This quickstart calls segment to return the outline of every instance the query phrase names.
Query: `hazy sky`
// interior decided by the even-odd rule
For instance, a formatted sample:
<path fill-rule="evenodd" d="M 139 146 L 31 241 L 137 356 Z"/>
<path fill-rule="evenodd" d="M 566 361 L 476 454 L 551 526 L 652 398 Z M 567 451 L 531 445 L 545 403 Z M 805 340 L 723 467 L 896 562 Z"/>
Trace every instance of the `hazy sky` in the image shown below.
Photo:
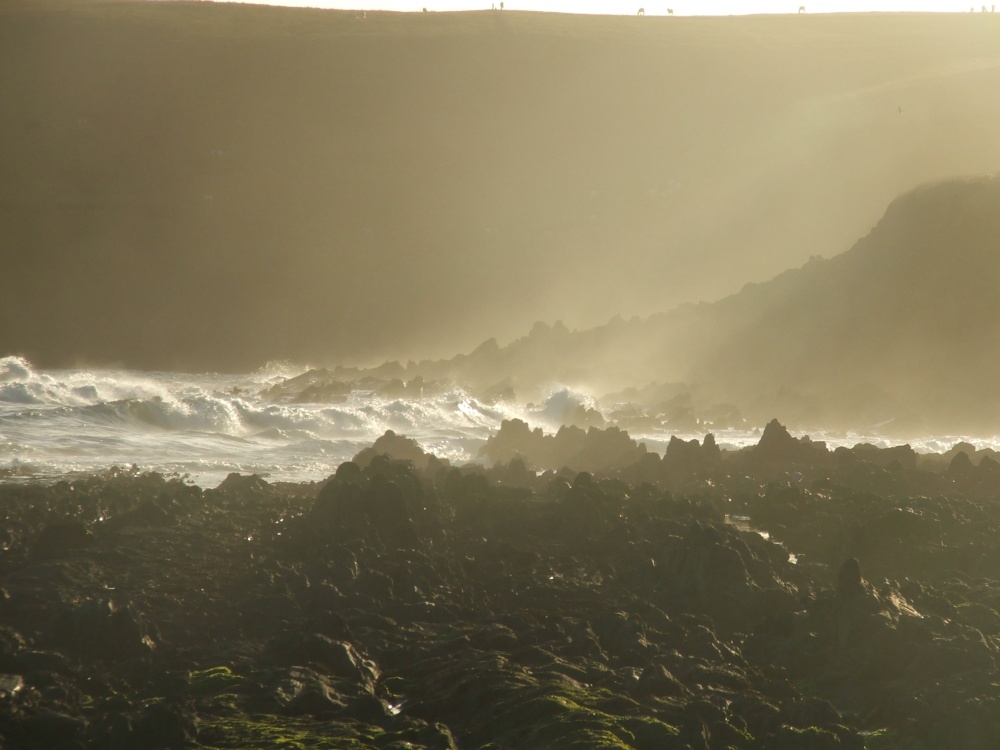
<path fill-rule="evenodd" d="M 633 14 L 643 4 L 646 15 L 666 15 L 668 8 L 672 8 L 675 15 L 723 15 L 769 13 L 796 13 L 801 3 L 796 0 L 513 0 L 504 0 L 506 9 L 572 13 Z M 808 13 L 848 12 L 968 12 L 972 6 L 960 0 L 807 0 L 804 4 Z M 426 6 L 430 10 L 442 11 L 476 9 L 490 7 L 492 0 L 393 0 L 269 0 L 266 4 L 351 9 L 364 8 L 403 11 L 414 11 Z M 978 12 L 983 5 L 977 4 L 975 8 Z"/>

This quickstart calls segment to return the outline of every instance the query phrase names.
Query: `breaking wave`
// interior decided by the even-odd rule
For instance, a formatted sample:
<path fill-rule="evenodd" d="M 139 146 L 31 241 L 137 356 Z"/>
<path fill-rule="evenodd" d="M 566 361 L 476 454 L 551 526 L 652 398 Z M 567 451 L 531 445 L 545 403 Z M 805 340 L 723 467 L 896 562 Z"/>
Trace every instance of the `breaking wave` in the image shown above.
<path fill-rule="evenodd" d="M 251 374 L 233 376 L 98 370 L 37 370 L 22 357 L 0 358 L 0 472 L 5 477 L 42 477 L 104 469 L 111 465 L 138 463 L 141 468 L 189 475 L 200 484 L 213 484 L 232 471 L 263 473 L 275 478 L 299 481 L 323 478 L 389 429 L 414 437 L 429 449 L 457 461 L 473 460 L 479 447 L 504 419 L 523 415 L 512 406 L 484 404 L 457 387 L 427 398 L 385 398 L 366 392 L 354 392 L 342 403 L 273 403 L 265 395 L 270 387 L 305 370 L 290 363 L 272 363 Z"/>
<path fill-rule="evenodd" d="M 419 397 L 381 395 L 372 391 L 352 391 L 335 403 L 299 403 L 273 399 L 270 389 L 306 372 L 308 368 L 287 362 L 271 363 L 253 373 L 238 375 L 159 373 L 96 369 L 39 370 L 22 357 L 0 357 L 0 481 L 18 481 L 28 478 L 58 478 L 136 464 L 142 469 L 189 476 L 192 482 L 213 487 L 231 472 L 258 473 L 275 480 L 306 481 L 323 479 L 389 429 L 417 440 L 424 449 L 458 464 L 477 459 L 480 447 L 505 419 L 519 418 L 554 433 L 562 423 L 599 424 L 608 416 L 590 394 L 557 384 L 540 405 L 484 402 L 459 387 L 447 387 Z M 869 435 L 811 433 L 814 439 L 827 441 L 831 447 L 868 442 L 885 447 L 900 442 Z M 721 429 L 714 434 L 721 448 L 736 449 L 757 443 L 759 432 Z M 935 436 L 909 441 L 918 452 L 943 452 L 959 441 L 961 436 Z M 661 455 L 671 436 L 662 430 L 632 434 Z M 702 434 L 678 434 L 682 439 L 701 438 Z M 1000 447 L 972 439 L 977 447 Z"/>

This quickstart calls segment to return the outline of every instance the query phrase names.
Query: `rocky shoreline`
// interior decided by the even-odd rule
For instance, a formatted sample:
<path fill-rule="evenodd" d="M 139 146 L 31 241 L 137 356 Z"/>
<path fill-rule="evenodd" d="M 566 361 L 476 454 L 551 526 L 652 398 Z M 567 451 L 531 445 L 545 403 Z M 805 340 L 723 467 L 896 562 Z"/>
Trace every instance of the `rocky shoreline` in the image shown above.
<path fill-rule="evenodd" d="M 256 476 L 232 476 L 215 490 L 136 470 L 117 470 L 71 483 L 0 485 L 0 748 L 471 748 L 702 749 L 745 748 L 987 748 L 1000 738 L 1000 689 L 995 678 L 1000 632 L 1000 463 L 971 449 L 920 458 L 906 447 L 827 450 L 821 443 L 795 439 L 773 421 L 755 448 L 725 454 L 712 441 L 671 443 L 664 458 L 639 450 L 622 431 L 590 429 L 574 455 L 507 425 L 485 450 L 496 452 L 494 467 L 452 467 L 389 433 L 321 484 L 271 484 Z M 529 454 L 536 449 L 569 467 L 547 468 Z"/>

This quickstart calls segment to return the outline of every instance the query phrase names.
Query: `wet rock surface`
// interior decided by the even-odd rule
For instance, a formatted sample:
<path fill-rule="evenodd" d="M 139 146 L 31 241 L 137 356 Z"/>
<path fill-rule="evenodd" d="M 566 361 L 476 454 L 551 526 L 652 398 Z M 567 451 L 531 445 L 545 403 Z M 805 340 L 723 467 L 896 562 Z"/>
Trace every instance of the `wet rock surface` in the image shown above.
<path fill-rule="evenodd" d="M 671 443 L 664 458 L 637 450 L 624 433 L 584 432 L 593 445 L 623 448 L 614 461 L 588 457 L 586 440 L 570 458 L 583 466 L 537 473 L 520 457 L 491 467 L 453 467 L 417 452 L 406 462 L 390 454 L 416 447 L 395 434 L 321 483 L 294 485 L 235 475 L 208 491 L 158 475 L 123 470 L 68 483 L 0 486 L 0 745 L 12 748 L 476 748 L 742 749 L 771 748 L 987 748 L 1000 743 L 1000 695 L 995 678 L 1000 644 L 1000 489 L 989 456 L 925 460 L 906 448 L 837 450 L 792 438 L 774 422 L 756 449 L 726 455 L 711 440 Z"/>

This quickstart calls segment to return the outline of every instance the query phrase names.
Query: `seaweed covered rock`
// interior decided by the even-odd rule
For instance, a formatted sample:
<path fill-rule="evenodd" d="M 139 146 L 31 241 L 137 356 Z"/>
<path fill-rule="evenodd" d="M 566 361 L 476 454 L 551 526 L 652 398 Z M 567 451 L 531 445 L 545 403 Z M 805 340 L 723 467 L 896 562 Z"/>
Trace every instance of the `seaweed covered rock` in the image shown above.
<path fill-rule="evenodd" d="M 321 633 L 311 633 L 304 636 L 290 634 L 276 638 L 268 644 L 268 653 L 274 661 L 290 665 L 311 665 L 329 677 L 346 686 L 352 692 L 374 693 L 380 673 L 378 668 L 373 661 L 361 655 L 351 643 L 332 639 Z"/>
<path fill-rule="evenodd" d="M 411 462 L 376 455 L 365 468 L 348 461 L 323 484 L 286 485 L 242 479 L 205 493 L 133 472 L 67 485 L 0 488 L 9 517 L 0 556 L 0 733 L 11 747 L 277 747 L 282 745 L 491 750 L 502 747 L 643 750 L 657 748 L 864 748 L 947 747 L 977 750 L 998 739 L 992 712 L 1000 641 L 1000 510 L 979 484 L 893 459 L 884 467 L 853 455 L 827 463 L 755 465 L 750 452 L 718 456 L 707 441 L 674 447 L 686 471 L 707 473 L 669 488 L 658 477 L 661 460 L 647 452 L 625 470 L 534 473 L 524 462 L 418 471 Z M 72 518 L 86 543 L 49 554 L 31 553 L 40 533 L 57 518 Z M 146 504 L 164 511 L 163 523 L 116 523 Z M 589 435 L 581 430 L 566 435 L 579 450 Z M 871 490 L 889 476 L 892 494 Z M 984 455 L 973 470 L 992 471 Z M 609 440 L 632 449 L 613 431 Z"/>
<path fill-rule="evenodd" d="M 339 695 L 329 679 L 313 670 L 305 667 L 291 667 L 276 674 L 270 684 L 266 686 L 266 701 L 261 707 L 289 716 L 308 716 L 315 719 L 327 719 L 345 710 L 347 706 L 346 701 Z"/>

